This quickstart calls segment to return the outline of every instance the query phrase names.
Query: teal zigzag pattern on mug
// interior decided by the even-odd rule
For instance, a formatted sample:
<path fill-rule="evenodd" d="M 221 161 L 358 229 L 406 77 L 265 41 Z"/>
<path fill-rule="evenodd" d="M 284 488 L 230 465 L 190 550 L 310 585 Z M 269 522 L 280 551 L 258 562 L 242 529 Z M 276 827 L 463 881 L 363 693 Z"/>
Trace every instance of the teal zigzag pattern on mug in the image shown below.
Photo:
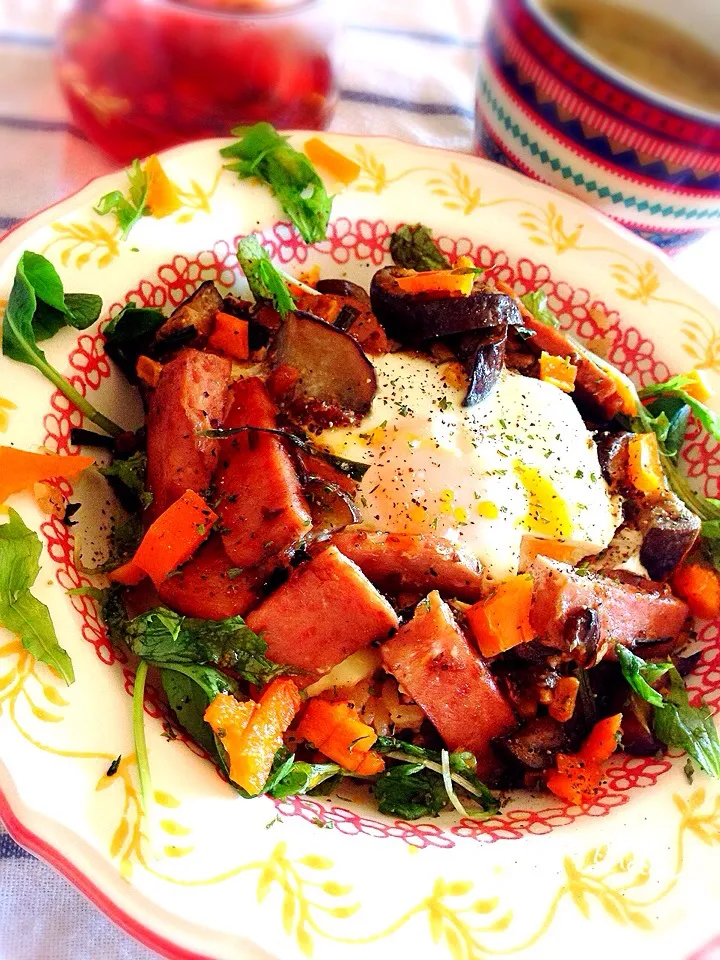
<path fill-rule="evenodd" d="M 593 179 L 587 179 L 583 173 L 574 171 L 572 167 L 553 157 L 527 134 L 495 98 L 486 78 L 481 76 L 480 92 L 498 120 L 512 136 L 516 140 L 544 165 L 561 174 L 564 180 L 568 180 L 603 199 L 609 199 L 615 204 L 651 214 L 690 220 L 716 219 L 720 218 L 720 210 L 698 209 L 684 206 L 680 207 L 639 199 L 607 186 L 600 185 Z"/>

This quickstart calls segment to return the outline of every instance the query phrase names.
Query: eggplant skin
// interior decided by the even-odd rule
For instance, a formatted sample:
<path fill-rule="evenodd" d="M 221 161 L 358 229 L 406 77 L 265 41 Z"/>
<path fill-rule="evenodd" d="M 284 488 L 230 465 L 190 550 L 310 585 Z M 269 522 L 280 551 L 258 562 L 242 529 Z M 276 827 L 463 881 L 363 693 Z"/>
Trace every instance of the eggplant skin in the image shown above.
<path fill-rule="evenodd" d="M 669 578 L 694 545 L 700 532 L 701 520 L 687 508 L 677 496 L 669 491 L 655 502 L 642 504 L 638 510 L 637 523 L 643 535 L 640 557 L 641 562 L 653 580 L 663 581 Z"/>
<path fill-rule="evenodd" d="M 351 336 L 319 318 L 301 311 L 295 311 L 288 314 L 275 336 L 270 352 L 272 368 L 284 367 L 295 368 L 297 378 L 284 402 L 297 414 L 317 422 L 317 426 L 328 426 L 330 420 L 337 423 L 363 417 L 369 412 L 377 387 L 376 371 L 360 346 Z"/>
<path fill-rule="evenodd" d="M 481 331 L 449 337 L 445 340 L 463 366 L 468 377 L 468 388 L 462 404 L 466 407 L 472 407 L 488 397 L 496 385 L 504 366 L 507 332 L 507 325 L 502 325 Z"/>
<path fill-rule="evenodd" d="M 562 725 L 549 717 L 540 717 L 526 722 L 520 729 L 509 735 L 497 738 L 493 742 L 494 748 L 512 762 L 516 763 L 529 770 L 544 770 L 553 767 L 557 753 L 568 749 L 568 739 Z"/>
<path fill-rule="evenodd" d="M 156 338 L 158 342 L 171 337 L 186 328 L 193 327 L 195 331 L 195 336 L 187 345 L 201 348 L 206 343 L 214 324 L 217 312 L 223 310 L 224 305 L 222 297 L 212 281 L 205 281 L 187 298 L 177 307 L 156 334 Z"/>
<path fill-rule="evenodd" d="M 348 297 L 353 298 L 359 301 L 369 308 L 370 306 L 370 298 L 366 290 L 359 285 L 347 280 L 340 278 L 327 278 L 318 280 L 315 289 L 321 294 L 325 294 L 343 297 Z"/>
<path fill-rule="evenodd" d="M 415 272 L 396 267 L 386 267 L 375 273 L 371 284 L 370 295 L 373 311 L 389 337 L 405 345 L 418 345 L 428 340 L 475 331 L 485 328 L 521 324 L 520 314 L 515 300 L 507 295 L 483 289 L 474 289 L 468 297 L 439 297 L 426 294 L 409 294 L 402 291 L 396 284 L 397 277 L 412 276 Z"/>

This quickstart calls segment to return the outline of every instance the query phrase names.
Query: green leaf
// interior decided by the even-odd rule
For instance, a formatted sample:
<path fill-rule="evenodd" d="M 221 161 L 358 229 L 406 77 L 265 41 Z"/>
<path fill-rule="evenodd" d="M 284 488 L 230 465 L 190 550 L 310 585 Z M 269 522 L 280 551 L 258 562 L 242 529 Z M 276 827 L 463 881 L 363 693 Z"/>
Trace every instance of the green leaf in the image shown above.
<path fill-rule="evenodd" d="M 251 291 L 256 300 L 271 300 L 282 317 L 295 308 L 295 303 L 289 291 L 283 276 L 272 263 L 267 252 L 261 245 L 256 236 L 251 235 L 240 240 L 238 244 L 237 253 L 238 260 L 248 282 Z"/>
<path fill-rule="evenodd" d="M 98 294 L 68 293 L 65 297 L 65 303 L 68 313 L 68 324 L 77 329 L 85 329 L 92 325 L 98 318 L 102 309 L 102 299 Z"/>
<path fill-rule="evenodd" d="M 683 679 L 674 667 L 667 672 L 670 682 L 670 692 L 665 695 L 663 708 L 655 710 L 654 721 L 654 734 L 666 745 L 684 750 L 706 773 L 715 778 L 720 778 L 720 740 L 709 708 L 703 703 L 698 707 L 690 706 Z"/>
<path fill-rule="evenodd" d="M 650 663 L 637 656 L 621 644 L 617 644 L 615 650 L 624 678 L 633 690 L 643 699 L 655 707 L 661 707 L 665 704 L 662 695 L 653 688 L 652 684 L 657 683 L 672 667 L 672 663 Z"/>
<path fill-rule="evenodd" d="M 443 778 L 442 758 L 440 753 L 391 737 L 379 737 L 373 748 L 391 759 L 402 761 L 403 767 L 392 767 L 379 777 L 376 786 L 376 796 L 383 799 L 383 806 L 379 807 L 381 812 L 396 813 L 408 819 L 416 819 L 427 814 L 434 815 L 448 803 L 449 797 Z M 476 761 L 474 756 L 467 752 L 449 753 L 448 761 L 451 782 L 479 803 L 484 813 L 492 814 L 498 811 L 498 802 L 494 795 L 476 776 Z M 442 805 L 435 809 L 439 796 L 442 795 Z M 384 783 L 384 778 L 392 774 L 390 781 Z M 422 810 L 410 816 L 415 807 Z"/>
<path fill-rule="evenodd" d="M 204 715 L 211 701 L 220 693 L 235 693 L 237 688 L 233 681 L 223 673 L 210 667 L 177 665 L 162 665 L 160 672 L 161 681 L 169 703 L 179 723 L 195 741 L 227 771 L 224 754 L 220 749 L 212 729 L 204 720 Z"/>
<path fill-rule="evenodd" d="M 18 635 L 24 648 L 38 660 L 52 667 L 70 685 L 74 680 L 74 672 L 69 655 L 59 644 L 47 607 L 31 594 L 30 589 L 38 576 L 41 544 L 37 534 L 26 526 L 18 513 L 10 507 L 8 521 L 0 526 L 0 622 L 10 631 Z"/>
<path fill-rule="evenodd" d="M 639 391 L 639 396 L 643 399 L 650 397 L 657 397 L 674 398 L 687 405 L 706 431 L 716 440 L 720 440 L 720 416 L 703 403 L 692 396 L 684 388 L 694 382 L 693 378 L 683 375 L 677 375 L 664 382 L 651 385 Z"/>
<path fill-rule="evenodd" d="M 684 750 L 707 774 L 720 778 L 720 740 L 708 707 L 703 703 L 698 707 L 691 707 L 683 679 L 672 663 L 649 663 L 618 644 L 615 649 L 624 677 L 634 691 L 654 707 L 653 730 L 658 739 L 668 746 Z M 669 689 L 664 693 L 654 690 L 651 685 L 664 677 L 669 681 Z"/>
<path fill-rule="evenodd" d="M 307 243 L 319 242 L 325 239 L 332 203 L 319 176 L 309 159 L 290 145 L 286 137 L 281 136 L 271 124 L 262 122 L 250 127 L 242 127 L 232 130 L 233 134 L 243 139 L 220 150 L 221 156 L 236 161 L 226 165 L 228 169 L 236 172 L 241 179 L 255 177 L 267 184 L 280 203 L 282 208 Z"/>
<path fill-rule="evenodd" d="M 282 799 L 286 797 L 306 794 L 316 789 L 322 784 L 342 773 L 342 769 L 337 764 L 329 763 L 312 764 L 302 761 L 296 761 L 294 755 L 285 747 L 281 747 L 276 754 L 270 774 L 262 792 L 270 795 L 277 799 Z"/>
<path fill-rule="evenodd" d="M 137 307 L 131 300 L 122 309 L 104 328 L 105 351 L 131 381 L 136 379 L 135 369 L 139 356 L 148 352 L 158 330 L 167 320 L 162 311 L 152 308 Z"/>
<path fill-rule="evenodd" d="M 141 166 L 140 161 L 135 159 L 127 173 L 129 184 L 128 198 L 118 189 L 102 196 L 94 210 L 100 215 L 114 214 L 118 227 L 122 230 L 121 239 L 126 240 L 133 226 L 148 212 L 146 208 L 148 185 L 148 178 Z"/>
<path fill-rule="evenodd" d="M 140 797 L 142 809 L 147 817 L 149 810 L 152 794 L 151 778 L 144 722 L 144 696 L 148 667 L 146 663 L 142 661 L 138 664 L 134 681 L 133 696 L 133 735 L 140 790 Z"/>
<path fill-rule="evenodd" d="M 219 621 L 186 618 L 164 607 L 158 607 L 127 622 L 125 626 L 125 638 L 129 647 L 137 655 L 164 665 L 210 663 L 229 670 L 260 687 L 277 675 L 287 672 L 287 667 L 273 663 L 264 657 L 268 645 L 245 624 L 244 620 L 238 616 Z"/>
<path fill-rule="evenodd" d="M 395 264 L 403 268 L 424 271 L 449 268 L 451 264 L 438 248 L 434 241 L 430 230 L 422 224 L 418 223 L 414 225 L 404 225 L 392 234 L 390 240 L 390 252 Z"/>
<path fill-rule="evenodd" d="M 138 451 L 128 458 L 115 457 L 110 465 L 97 468 L 100 474 L 111 479 L 122 486 L 141 509 L 146 509 L 152 502 L 153 496 L 146 486 L 147 454 L 142 451 Z M 128 508 L 132 507 L 131 503 Z"/>
<path fill-rule="evenodd" d="M 558 319 L 555 315 L 549 308 L 547 304 L 547 295 L 544 290 L 540 289 L 526 293 L 520 297 L 521 300 L 524 305 L 537 320 L 551 327 L 558 328 L 560 324 Z"/>
<path fill-rule="evenodd" d="M 123 432 L 122 428 L 97 411 L 47 360 L 46 356 L 37 345 L 36 330 L 34 324 L 39 302 L 45 303 L 47 308 L 41 308 L 39 320 L 39 333 L 45 338 L 58 330 L 57 315 L 48 312 L 52 310 L 58 311 L 59 298 L 55 278 L 59 279 L 51 264 L 44 258 L 27 250 L 19 261 L 2 323 L 2 353 L 13 360 L 33 366 L 58 389 L 90 420 L 111 436 L 116 436 Z M 34 282 L 39 283 L 40 291 L 54 302 L 48 305 L 46 300 L 39 300 L 35 290 Z M 63 299 L 62 310 L 66 310 Z"/>

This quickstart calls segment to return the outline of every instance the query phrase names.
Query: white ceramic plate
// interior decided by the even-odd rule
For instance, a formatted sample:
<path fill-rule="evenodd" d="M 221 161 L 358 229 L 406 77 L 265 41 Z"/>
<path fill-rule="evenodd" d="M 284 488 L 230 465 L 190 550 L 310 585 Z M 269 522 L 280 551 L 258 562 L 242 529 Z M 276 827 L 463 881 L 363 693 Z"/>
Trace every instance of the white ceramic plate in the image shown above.
<path fill-rule="evenodd" d="M 243 801 L 185 744 L 166 740 L 160 719 L 147 721 L 156 803 L 151 824 L 140 817 L 130 726 L 132 675 L 109 647 L 92 601 L 64 593 L 83 580 L 73 565 L 72 535 L 58 520 L 42 515 L 29 494 L 10 499 L 46 545 L 36 592 L 50 608 L 60 638 L 73 658 L 78 680 L 69 689 L 0 630 L 0 815 L 16 839 L 54 865 L 133 935 L 171 958 L 412 957 L 475 960 L 492 955 L 688 958 L 711 957 L 720 893 L 720 789 L 701 775 L 688 784 L 681 761 L 614 757 L 601 795 L 590 808 L 578 809 L 553 799 L 518 795 L 491 821 L 458 820 L 455 814 L 413 823 L 393 822 L 362 801 L 304 799 Z M 481 160 L 385 139 L 327 135 L 327 141 L 362 164 L 362 177 L 336 199 L 327 241 L 309 248 L 299 241 L 266 189 L 222 171 L 216 140 L 194 144 L 165 153 L 162 164 L 183 192 L 184 209 L 167 220 L 143 219 L 125 243 L 92 208 L 103 193 L 126 185 L 123 173 L 104 178 L 16 229 L 0 243 L 0 297 L 6 297 L 18 257 L 25 248 L 44 253 L 56 264 L 68 290 L 101 293 L 107 316 L 129 298 L 170 309 L 208 277 L 227 287 L 239 284 L 234 251 L 237 237 L 260 230 L 275 258 L 292 269 L 318 262 L 325 276 L 345 275 L 364 284 L 387 258 L 388 234 L 401 222 L 425 221 L 449 254 L 468 254 L 522 291 L 544 284 L 565 326 L 571 327 L 642 383 L 696 365 L 720 388 L 720 313 L 678 279 L 669 261 L 577 201 Z M 80 420 L 35 370 L 0 357 L 0 441 L 68 452 L 69 428 Z M 99 333 L 60 333 L 47 348 L 50 359 L 106 412 L 127 426 L 135 426 L 140 409 L 105 358 Z M 707 624 L 700 632 L 705 651 L 692 685 L 715 705 L 720 698 L 719 624 Z M 716 444 L 700 436 L 687 446 L 688 468 L 708 494 L 718 496 L 719 459 Z M 121 753 L 124 760 L 114 778 L 104 776 L 110 762 Z"/>

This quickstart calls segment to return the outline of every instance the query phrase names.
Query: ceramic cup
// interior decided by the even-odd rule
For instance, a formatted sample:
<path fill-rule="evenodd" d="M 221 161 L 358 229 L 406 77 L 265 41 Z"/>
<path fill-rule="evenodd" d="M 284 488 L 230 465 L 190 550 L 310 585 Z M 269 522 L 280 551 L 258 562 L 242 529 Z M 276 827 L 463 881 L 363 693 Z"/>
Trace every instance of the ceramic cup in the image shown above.
<path fill-rule="evenodd" d="M 720 114 L 688 106 L 631 79 L 602 62 L 571 38 L 542 10 L 536 0 L 493 0 L 481 54 L 477 91 L 476 134 L 477 152 L 583 199 L 642 236 L 672 252 L 720 226 Z M 652 13 L 720 50 L 720 1 L 709 0 L 622 0 L 618 5 Z"/>

